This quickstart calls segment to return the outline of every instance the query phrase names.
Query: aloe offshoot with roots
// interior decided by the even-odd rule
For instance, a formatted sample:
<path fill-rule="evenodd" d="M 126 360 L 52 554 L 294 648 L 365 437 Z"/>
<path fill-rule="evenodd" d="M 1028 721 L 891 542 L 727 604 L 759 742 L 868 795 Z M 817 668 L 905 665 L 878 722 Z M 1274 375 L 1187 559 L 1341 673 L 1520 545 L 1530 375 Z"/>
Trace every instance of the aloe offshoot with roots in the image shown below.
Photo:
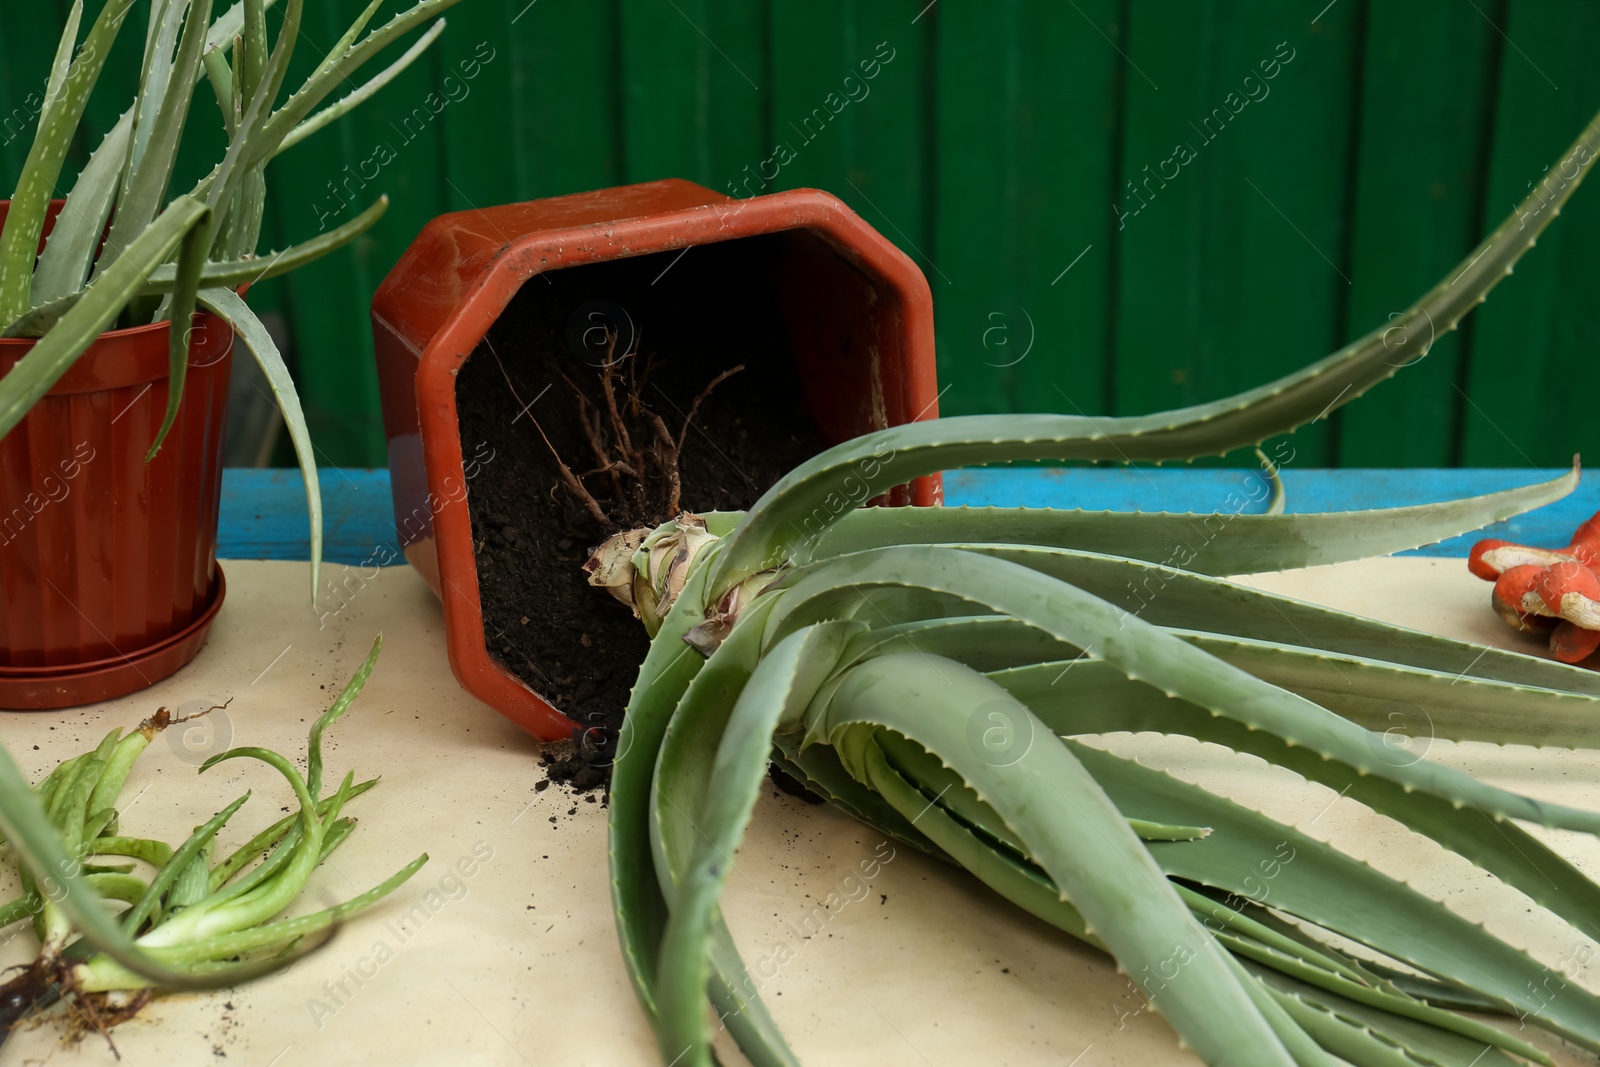
<path fill-rule="evenodd" d="M 198 307 L 226 318 L 261 367 L 285 420 L 304 479 L 310 520 L 311 596 L 317 596 L 322 535 L 317 469 L 304 414 L 284 360 L 263 325 L 236 292 L 242 286 L 284 273 L 338 249 L 372 228 L 387 208 L 386 196 L 339 226 L 281 251 L 257 252 L 266 197 L 265 169 L 276 156 L 353 109 L 404 70 L 435 41 L 445 25 L 440 19 L 384 70 L 361 85 L 351 79 L 378 52 L 439 15 L 459 0 L 420 0 L 369 30 L 384 0 L 372 0 L 296 90 L 280 101 L 289 61 L 299 37 L 304 0 L 283 0 L 280 29 L 269 45 L 267 10 L 275 0 L 240 0 L 212 20 L 213 0 L 155 0 L 150 4 L 137 98 L 88 157 L 39 251 L 55 190 L 92 91 L 132 7 L 132 0 L 108 0 L 79 41 L 83 0 L 74 0 L 49 73 L 35 135 L 0 230 L 0 336 L 41 339 L 0 381 L 0 437 L 10 432 L 104 330 L 166 321 L 187 323 Z M 223 159 L 190 190 L 169 200 L 169 187 L 197 83 L 208 82 L 228 143 Z M 177 416 L 189 355 L 189 330 L 170 332 L 168 407 L 145 459 L 154 458 Z M 350 90 L 318 112 L 318 106 L 340 89 Z"/>
<path fill-rule="evenodd" d="M 248 792 L 225 806 L 176 847 L 155 839 L 123 835 L 116 805 L 133 765 L 155 735 L 176 721 L 163 709 L 125 736 L 113 729 L 94 751 L 65 760 L 31 789 L 0 747 L 0 828 L 16 859 L 23 894 L 0 905 L 0 931 L 30 920 L 41 945 L 34 961 L 0 987 L 0 1044 L 15 1023 L 65 997 L 77 1007 L 72 1017 L 101 1031 L 137 1012 L 156 989 L 214 988 L 233 985 L 286 965 L 312 948 L 305 944 L 391 893 L 427 862 L 425 853 L 368 891 L 342 904 L 293 918 L 280 917 L 298 898 L 318 864 L 350 835 L 355 822 L 343 813 L 347 803 L 376 786 L 376 779 L 357 783 L 352 772 L 323 797 L 323 734 L 349 709 L 373 669 L 381 647 L 381 636 L 346 687 L 310 728 L 304 776 L 282 755 L 257 747 L 234 748 L 207 759 L 200 773 L 224 761 L 241 758 L 263 761 L 286 779 L 299 808 L 223 857 L 214 852 L 218 835 L 249 798 Z"/>
<path fill-rule="evenodd" d="M 1255 445 L 1318 418 L 1420 358 L 1506 275 L 1578 184 L 1549 181 L 1403 317 L 1293 375 L 1219 402 L 1141 417 L 973 416 L 912 423 L 835 446 L 783 477 L 746 514 L 683 515 L 655 530 L 620 533 L 589 561 L 590 579 L 633 607 L 655 635 L 628 705 L 612 779 L 610 830 L 615 914 L 627 966 L 667 1064 L 711 1064 L 712 1010 L 757 1065 L 795 1062 L 722 920 L 718 903 L 769 761 L 882 834 L 966 869 L 1022 909 L 1108 952 L 1207 1063 L 1252 1065 L 1550 1063 L 1528 1037 L 1537 1029 L 1600 1052 L 1600 997 L 1566 980 L 1552 998 L 1545 965 L 1401 882 L 1257 811 L 1081 739 L 1114 732 L 1156 731 L 1216 743 L 1298 773 L 1454 851 L 1582 932 L 1600 912 L 1600 887 L 1521 824 L 1600 833 L 1600 815 L 1521 796 L 1393 747 L 1391 715 L 1424 705 L 1439 738 L 1542 745 L 1600 746 L 1600 676 L 1573 667 L 1421 633 L 1233 584 L 1221 577 L 1346 560 L 1411 548 L 1483 526 L 1570 493 L 1578 475 L 1468 500 L 1351 514 L 1134 515 L 1023 509 L 858 509 L 857 502 L 929 472 L 1006 461 L 1186 460 Z M 1565 159 L 1592 160 L 1600 149 L 1600 124 L 1591 123 Z"/>

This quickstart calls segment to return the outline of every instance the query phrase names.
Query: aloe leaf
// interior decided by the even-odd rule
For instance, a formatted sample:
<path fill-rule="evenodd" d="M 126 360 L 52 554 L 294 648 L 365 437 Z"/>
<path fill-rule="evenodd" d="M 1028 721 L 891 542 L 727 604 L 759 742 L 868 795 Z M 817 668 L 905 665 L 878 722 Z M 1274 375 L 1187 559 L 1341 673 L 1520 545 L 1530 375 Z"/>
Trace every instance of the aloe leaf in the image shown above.
<path fill-rule="evenodd" d="M 283 359 L 265 328 L 243 299 L 229 289 L 208 287 L 199 293 L 197 303 L 227 320 L 261 367 L 284 418 L 304 480 L 310 528 L 310 594 L 313 603 L 318 593 L 323 539 L 321 502 L 315 455 L 298 395 Z M 8 425 L 0 418 L 0 434 Z M 15 368 L 8 378 L 16 374 Z"/>
<path fill-rule="evenodd" d="M 86 844 L 83 838 L 84 825 L 87 818 L 87 804 L 105 767 L 105 762 L 92 756 L 79 762 L 72 780 L 60 791 L 56 811 L 59 815 L 52 820 L 61 835 L 62 842 L 69 852 L 81 856 Z"/>
<path fill-rule="evenodd" d="M 1219 941 L 1248 966 L 1253 963 L 1258 974 L 1269 970 L 1384 1013 L 1380 1018 L 1405 1018 L 1463 1037 L 1482 1045 L 1501 1048 L 1549 1067 L 1554 1067 L 1553 1061 L 1538 1048 L 1507 1033 L 1490 1024 L 1435 1007 L 1388 989 L 1379 988 L 1329 971 L 1303 959 L 1299 954 L 1289 954 L 1227 931 L 1216 931 Z"/>
<path fill-rule="evenodd" d="M 1265 969 L 1257 969 L 1256 974 L 1278 994 L 1294 998 L 1307 1008 L 1328 1014 L 1349 1024 L 1361 1026 L 1407 1052 L 1417 1063 L 1442 1065 L 1468 1063 L 1476 1067 L 1516 1067 L 1521 1063 L 1497 1047 L 1456 1034 L 1442 1031 L 1425 1023 L 1399 1018 Z M 1549 1058 L 1540 1055 L 1541 1063 Z"/>
<path fill-rule="evenodd" d="M 1102 939 L 1126 971 L 1137 976 L 1181 954 L 1178 970 L 1161 990 L 1146 989 L 1153 1003 L 1209 1062 L 1293 1064 L 1293 1060 L 1220 950 L 1170 886 L 1149 850 L 1201 844 L 1148 846 L 1138 840 L 1094 777 L 1064 744 L 1043 729 L 1009 766 L 999 767 L 984 760 L 967 741 L 967 726 L 971 710 L 1001 703 L 1019 721 L 1032 720 L 1028 710 L 983 676 L 950 659 L 929 666 L 929 657 L 902 655 L 876 657 L 846 671 L 818 721 L 836 747 L 868 740 L 871 734 L 849 729 L 857 725 L 889 729 L 914 741 L 952 766 L 1032 848 L 1035 860 L 1084 916 L 1088 931 Z M 870 777 L 843 747 L 844 762 L 860 778 Z"/>
<path fill-rule="evenodd" d="M 287 0 L 276 46 L 271 52 L 259 83 L 244 110 L 222 160 L 211 173 L 197 183 L 192 195 L 203 197 L 209 206 L 225 213 L 237 194 L 237 185 L 254 170 L 260 161 L 255 150 L 272 113 L 272 107 L 298 37 L 303 0 Z"/>
<path fill-rule="evenodd" d="M 682 730 L 683 719 L 675 716 L 666 731 L 656 763 L 654 805 L 651 815 L 651 837 L 655 845 L 654 864 L 662 893 L 669 902 L 678 898 L 678 885 L 697 842 L 703 841 L 701 812 L 707 798 L 705 773 L 715 752 L 715 744 L 759 653 L 759 617 L 767 609 L 753 608 L 752 626 L 743 637 L 728 640 L 689 684 L 679 705 L 695 705 L 695 728 Z M 760 997 L 715 906 L 707 930 L 711 975 L 700 978 L 689 995 L 701 1000 L 708 994 L 721 1019 L 753 1062 L 760 1064 L 791 1064 L 795 1062 Z M 657 989 L 669 988 L 658 978 Z"/>
<path fill-rule="evenodd" d="M 326 730 L 341 718 L 357 697 L 368 680 L 382 649 L 382 636 L 380 632 L 376 637 L 365 659 L 330 706 L 313 724 L 309 732 L 307 788 L 312 797 L 320 792 L 323 768 L 322 739 Z M 349 790 L 351 782 L 347 780 L 341 787 L 341 797 Z M 331 810 L 336 813 L 344 800 L 336 800 Z"/>
<path fill-rule="evenodd" d="M 1030 863 L 1019 863 L 955 819 L 941 802 L 923 792 L 890 764 L 881 751 L 881 733 L 860 741 L 860 768 L 865 772 L 868 785 L 932 841 L 951 860 L 1021 909 L 1089 944 L 1108 951 L 1103 941 L 1090 931 L 1082 915 L 1039 868 Z"/>
<path fill-rule="evenodd" d="M 828 803 L 877 831 L 942 861 L 955 862 L 940 846 L 881 796 L 854 779 L 840 762 L 836 753 L 826 745 L 814 745 L 801 749 L 801 737 L 779 736 L 772 760 Z"/>
<path fill-rule="evenodd" d="M 218 878 L 206 903 L 207 907 L 216 907 L 246 898 L 257 899 L 279 878 L 281 872 L 302 852 L 300 816 L 292 816 L 293 823 L 275 837 L 276 847 L 261 863 L 236 880 L 223 885 Z M 316 814 L 324 830 L 324 840 L 320 850 L 325 855 L 330 847 L 326 839 L 332 825 L 338 824 L 338 812 L 356 793 L 352 773 L 345 778 L 336 794 L 319 803 Z M 260 834 L 247 849 L 264 837 Z M 261 845 L 262 851 L 269 847 L 270 843 Z"/>
<path fill-rule="evenodd" d="M 1274 990 L 1274 999 L 1283 1007 L 1290 1018 L 1322 1047 L 1339 1057 L 1339 1062 L 1366 1067 L 1418 1067 L 1418 1062 L 1403 1049 L 1385 1040 L 1371 1028 L 1346 1016 L 1333 1012 L 1304 997 Z"/>
<path fill-rule="evenodd" d="M 34 140 L 17 183 L 0 236 L 0 327 L 6 327 L 29 310 L 32 274 L 49 202 L 88 98 L 133 0 L 107 0 L 71 65 L 53 105 L 42 113 Z"/>
<path fill-rule="evenodd" d="M 656 1019 L 655 976 L 668 907 L 657 877 L 651 840 L 652 806 L 656 757 L 677 702 L 706 660 L 681 640 L 690 629 L 705 618 L 702 609 L 707 568 L 695 567 L 647 653 L 632 691 L 620 734 L 612 774 L 608 840 L 614 914 L 623 957 L 636 996 L 650 1020 Z M 714 554 L 721 549 L 715 544 L 706 550 Z"/>
<path fill-rule="evenodd" d="M 1163 626 L 1299 646 L 1323 652 L 1358 656 L 1439 671 L 1454 676 L 1479 678 L 1589 695 L 1600 695 L 1600 674 L 1569 665 L 1411 630 L 1247 586 L 1152 563 L 1066 549 L 972 544 L 962 548 L 1019 563 L 1071 584 L 1117 606 L 1125 619 L 1137 618 Z"/>
<path fill-rule="evenodd" d="M 206 49 L 207 53 L 220 50 L 226 53 L 231 47 L 235 39 L 245 33 L 247 24 L 245 6 L 242 0 L 236 0 L 225 11 L 214 20 L 207 34 Z M 264 0 L 264 8 L 270 8 L 277 0 Z"/>
<path fill-rule="evenodd" d="M 324 860 L 344 842 L 353 831 L 355 827 L 355 820 L 348 818 L 341 818 L 334 822 L 326 829 L 320 859 Z"/>
<path fill-rule="evenodd" d="M 1246 971 L 1237 959 L 1227 954 L 1226 961 L 1248 993 L 1264 1020 L 1269 1024 L 1300 1067 L 1340 1067 L 1344 1061 L 1337 1061 L 1286 1011 L 1270 989 Z M 1353 1067 L 1366 1067 L 1358 1063 Z"/>
<path fill-rule="evenodd" d="M 716 701 L 729 709 L 720 723 L 706 700 L 693 699 L 694 715 L 675 716 L 657 760 L 657 791 L 688 816 L 696 833 L 679 856 L 666 855 L 666 866 L 678 876 L 658 966 L 659 1043 L 664 1060 L 700 1063 L 709 1061 L 711 1037 L 704 1010 L 712 929 L 718 920 L 718 902 L 766 773 L 766 756 L 781 722 L 797 722 L 816 690 L 832 670 L 848 637 L 863 626 L 844 623 L 822 624 L 796 633 L 767 655 L 731 701 Z M 796 1062 L 768 1018 L 759 1032 L 771 1042 L 755 1049 L 740 1045 L 754 1061 L 775 1064 Z M 697 687 L 720 673 L 717 661 L 734 650 L 729 640 L 697 676 L 685 699 L 692 699 Z M 740 1016 L 753 1009 L 765 1013 L 750 984 L 751 995 Z"/>
<path fill-rule="evenodd" d="M 22 920 L 36 915 L 42 907 L 44 901 L 36 894 L 30 893 L 0 905 L 0 930 Z"/>
<path fill-rule="evenodd" d="M 1065 741 L 1123 812 L 1155 820 L 1174 817 L 1203 821 L 1215 831 L 1203 841 L 1146 845 L 1168 876 L 1187 879 L 1250 899 L 1262 899 L 1276 909 L 1323 927 L 1434 976 L 1477 991 L 1516 1009 L 1536 1024 L 1593 1049 L 1600 1047 L 1600 1000 L 1569 982 L 1552 1002 L 1532 993 L 1554 972 L 1434 900 L 1311 837 L 1231 801 L 1161 772 L 1074 741 Z"/>
<path fill-rule="evenodd" d="M 261 855 L 292 831 L 299 818 L 299 814 L 292 814 L 271 825 L 237 849 L 213 869 L 211 879 L 211 888 L 214 892 L 257 857 Z M 350 790 L 347 799 L 353 799 L 368 791 L 377 784 L 377 778 L 355 784 Z M 319 818 L 325 816 L 333 803 L 334 798 L 330 796 L 320 801 L 317 810 Z"/>
<path fill-rule="evenodd" d="M 883 625 L 882 616 L 875 620 L 879 625 L 856 650 L 858 658 L 895 651 L 924 652 L 956 659 L 978 671 L 991 672 L 1058 662 L 1057 673 L 1080 658 L 1081 650 L 1047 632 L 1005 615 L 956 615 L 920 620 L 892 614 L 893 625 Z M 1112 670 L 1125 686 L 1130 684 L 1120 672 Z M 1095 665 L 1096 661 L 1083 660 L 1083 666 Z"/>
<path fill-rule="evenodd" d="M 92 812 L 85 825 L 85 841 L 91 843 L 104 832 L 109 829 L 114 833 L 114 827 L 117 817 L 115 809 L 108 808 Z"/>
<path fill-rule="evenodd" d="M 173 850 L 166 843 L 152 839 L 125 837 L 99 837 L 92 842 L 89 851 L 89 855 L 100 856 L 115 855 L 138 859 L 159 869 L 170 861 Z"/>
<path fill-rule="evenodd" d="M 151 139 L 156 131 L 159 112 L 174 71 L 173 53 L 184 25 L 184 16 L 189 10 L 189 0 L 152 0 L 139 84 L 134 105 L 134 137 L 122 184 L 124 194 L 143 161 Z"/>
<path fill-rule="evenodd" d="M 964 825 L 981 833 L 995 846 L 1010 851 L 1020 858 L 1029 856 L 1027 846 L 958 774 L 931 755 L 897 737 L 886 735 L 876 738 L 877 745 L 894 769 L 903 774 L 931 797 L 938 796 L 941 807 Z M 1177 841 L 1201 839 L 1211 833 L 1207 827 L 1154 822 L 1131 817 L 1127 823 L 1142 841 Z M 995 727 L 996 719 L 980 718 L 980 724 L 1009 732 L 1008 727 Z M 937 660 L 928 660 L 931 669 L 936 669 Z"/>
<path fill-rule="evenodd" d="M 328 49 L 323 61 L 324 65 L 331 62 L 333 57 L 343 55 L 364 31 L 386 0 L 370 0 L 332 47 Z"/>
<path fill-rule="evenodd" d="M 1226 904 L 1176 882 L 1175 889 L 1207 928 L 1217 934 L 1227 933 L 1242 941 L 1246 940 L 1329 974 L 1354 982 L 1376 985 L 1367 972 L 1329 946 L 1312 943 L 1309 938 L 1297 939 Z"/>
<path fill-rule="evenodd" d="M 95 754 L 105 760 L 107 765 L 90 799 L 88 807 L 91 811 L 114 807 L 137 760 L 146 750 L 156 734 L 165 728 L 171 720 L 162 721 L 159 715 L 143 721 L 125 736 L 121 736 L 121 728 L 112 731 L 101 743 Z"/>
<path fill-rule="evenodd" d="M 267 70 L 269 55 L 268 38 L 265 13 L 272 0 L 243 0 L 242 24 L 239 33 L 244 47 L 242 56 L 235 55 L 234 61 L 240 72 L 236 88 L 238 98 L 245 100 L 253 98 Z"/>
<path fill-rule="evenodd" d="M 437 38 L 445 29 L 446 21 L 441 17 L 408 49 L 398 59 L 379 74 L 316 114 L 302 121 L 287 134 L 275 151 L 274 155 L 288 149 L 360 105 L 388 84 L 414 62 Z"/>
<path fill-rule="evenodd" d="M 153 441 L 145 454 L 146 464 L 154 459 L 177 417 L 185 383 L 200 275 L 211 243 L 212 217 L 209 211 L 185 235 L 179 246 L 176 275 L 169 312 L 168 343 L 169 369 L 167 405 L 163 420 Z"/>
<path fill-rule="evenodd" d="M 1466 533 L 1563 498 L 1578 486 L 1577 467 L 1572 472 L 1549 481 L 1459 500 L 1395 508 L 1329 513 L 1285 514 L 1245 514 L 1227 504 L 1218 513 L 1099 512 L 1033 508 L 866 508 L 851 512 L 826 531 L 815 555 L 837 555 L 886 545 L 976 542 L 1057 546 L 1134 558 L 1215 576 L 1258 573 L 1354 560 L 1408 550 Z"/>
<path fill-rule="evenodd" d="M 279 251 L 222 262 L 206 262 L 200 277 L 202 287 L 233 289 L 284 274 L 344 246 L 371 228 L 385 214 L 389 202 L 387 196 L 382 196 L 372 205 L 347 223 L 308 240 Z M 177 281 L 177 266 L 165 263 L 151 272 L 142 290 L 147 296 L 172 291 Z"/>
<path fill-rule="evenodd" d="M 136 107 L 135 129 L 124 182 L 105 247 L 97 262 L 96 273 L 102 273 L 117 262 L 135 237 L 143 231 L 160 210 L 167 191 L 190 106 L 211 11 L 211 0 L 169 0 L 170 10 L 188 8 L 174 58 L 168 58 L 165 34 L 159 35 Z"/>
<path fill-rule="evenodd" d="M 150 883 L 150 890 L 141 902 L 122 916 L 123 927 L 131 934 L 136 933 L 149 917 L 153 909 L 196 857 L 200 856 L 222 827 L 251 796 L 246 792 L 214 815 L 194 831 L 179 849 L 175 850 Z"/>
<path fill-rule="evenodd" d="M 165 904 L 166 909 L 173 910 L 190 906 L 202 900 L 208 894 L 209 869 L 214 840 L 208 839 L 178 873 L 167 894 Z"/>
<path fill-rule="evenodd" d="M 141 879 L 128 874 L 117 872 L 86 872 L 84 876 L 85 881 L 95 893 L 105 900 L 115 900 L 135 906 L 146 894 L 146 883 Z"/>
<path fill-rule="evenodd" d="M 0 382 L 0 438 L 11 431 L 92 342 L 109 326 L 142 282 L 143 273 L 162 260 L 206 212 L 203 203 L 182 196 L 138 237 L 118 265 L 91 284 L 80 301 L 24 356 Z"/>
<path fill-rule="evenodd" d="M 62 93 L 70 67 L 73 52 L 81 22 L 82 10 L 82 0 L 73 0 L 58 45 L 48 76 L 45 97 L 45 108 L 52 106 Z"/>
<path fill-rule="evenodd" d="M 258 257 L 255 252 L 259 237 L 266 196 L 265 177 L 261 166 L 248 168 L 228 209 L 227 225 L 218 232 L 211 258 L 217 261 L 236 261 L 242 269 L 248 267 L 251 261 L 277 256 L 281 253 L 268 253 L 266 257 Z M 207 284 L 227 285 L 226 281 Z"/>
<path fill-rule="evenodd" d="M 236 132 L 240 115 L 235 109 L 236 83 L 226 54 L 219 50 L 209 50 L 202 56 L 201 66 L 211 86 L 223 118 L 225 132 L 231 138 Z"/>
<path fill-rule="evenodd" d="M 261 163 L 276 153 L 281 144 L 321 101 L 374 55 L 399 37 L 450 8 L 460 0 L 421 0 L 343 51 L 330 54 L 300 88 L 272 116 L 263 128 L 261 138 L 253 147 L 252 163 Z"/>
<path fill-rule="evenodd" d="M 1185 641 L 1260 678 L 1296 692 L 1379 734 L 1402 733 L 1423 738 L 1569 748 L 1600 748 L 1600 696 L 1559 691 L 1289 646 L 1273 646 L 1270 642 L 1175 630 Z"/>

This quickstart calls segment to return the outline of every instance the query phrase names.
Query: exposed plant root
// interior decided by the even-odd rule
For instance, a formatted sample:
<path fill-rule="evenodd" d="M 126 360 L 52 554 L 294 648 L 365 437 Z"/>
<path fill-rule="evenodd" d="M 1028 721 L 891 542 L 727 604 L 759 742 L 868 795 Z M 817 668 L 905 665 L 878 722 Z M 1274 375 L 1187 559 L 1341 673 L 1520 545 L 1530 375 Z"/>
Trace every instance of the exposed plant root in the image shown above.
<path fill-rule="evenodd" d="M 676 441 L 676 449 L 680 454 L 684 446 L 690 426 L 701 405 L 718 384 L 746 369 L 744 364 L 739 364 L 720 373 L 710 381 L 692 402 Z M 669 509 L 669 514 L 676 514 L 678 509 L 674 507 Z"/>
<path fill-rule="evenodd" d="M 146 988 L 139 991 L 75 994 L 68 999 L 69 1007 L 77 1010 L 68 1018 L 69 1040 L 77 1043 L 92 1032 L 104 1038 L 117 1059 L 121 1057 L 110 1035 L 111 1028 L 132 1018 L 147 1005 L 154 995 L 154 990 Z"/>
<path fill-rule="evenodd" d="M 526 413 L 555 460 L 561 477 L 566 486 L 585 506 L 593 517 L 604 527 L 609 528 L 612 524 L 603 509 L 563 460 L 531 411 L 531 406 L 524 403 L 517 393 L 491 341 L 486 336 L 484 342 L 494 357 L 509 390 L 521 409 Z"/>
<path fill-rule="evenodd" d="M 595 465 L 579 475 L 556 450 L 546 432 L 517 393 L 495 347 L 486 337 L 485 342 L 514 400 L 529 418 L 555 460 L 560 481 L 604 530 L 610 531 L 640 523 L 656 523 L 681 511 L 681 457 L 693 419 L 717 385 L 745 369 L 742 364 L 720 372 L 696 395 L 676 435 L 659 415 L 643 401 L 643 392 L 655 367 L 654 358 L 641 355 L 638 335 L 629 351 L 617 352 L 617 332 L 607 330 L 605 356 L 597 371 L 598 389 L 590 385 L 590 393 L 549 356 L 545 357 L 549 369 L 566 387 L 576 402 L 577 420 Z M 609 497 L 604 505 L 585 484 L 584 479 L 604 475 L 609 483 Z"/>
<path fill-rule="evenodd" d="M 20 973 L 0 987 L 0 1045 L 20 1026 L 43 1017 L 43 1013 L 58 1003 L 66 1004 L 61 1017 L 68 1041 L 76 1043 L 92 1033 L 104 1039 L 115 1057 L 120 1060 L 120 1053 L 109 1033 L 111 1028 L 133 1017 L 150 1001 L 153 991 L 146 990 L 130 993 L 81 993 L 75 989 L 73 981 L 74 962 L 56 957 L 41 957 L 21 968 Z"/>

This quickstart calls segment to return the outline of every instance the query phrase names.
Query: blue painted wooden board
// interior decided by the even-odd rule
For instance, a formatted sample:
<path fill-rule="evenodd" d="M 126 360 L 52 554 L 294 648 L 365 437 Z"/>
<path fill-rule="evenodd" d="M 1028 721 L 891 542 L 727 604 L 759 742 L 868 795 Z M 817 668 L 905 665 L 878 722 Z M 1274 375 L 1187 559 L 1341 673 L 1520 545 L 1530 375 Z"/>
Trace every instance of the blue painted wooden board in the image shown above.
<path fill-rule="evenodd" d="M 1093 510 L 1207 512 L 1236 510 L 1229 497 L 1264 500 L 1253 469 L 1017 469 L 955 471 L 944 478 L 949 505 L 1081 508 Z M 1446 470 L 1308 470 L 1284 472 L 1288 511 L 1305 513 L 1407 505 L 1481 494 L 1538 481 L 1556 472 L 1450 469 Z M 223 559 L 308 559 L 308 540 L 303 481 L 293 469 L 228 469 L 224 473 L 218 555 Z M 325 521 L 324 559 L 335 564 L 368 565 L 398 559 L 387 470 L 324 469 L 321 476 Z M 1475 540 L 1488 536 L 1538 545 L 1565 546 L 1575 526 L 1600 510 L 1600 481 L 1588 480 L 1577 492 L 1552 505 L 1482 531 L 1407 554 L 1464 557 Z"/>

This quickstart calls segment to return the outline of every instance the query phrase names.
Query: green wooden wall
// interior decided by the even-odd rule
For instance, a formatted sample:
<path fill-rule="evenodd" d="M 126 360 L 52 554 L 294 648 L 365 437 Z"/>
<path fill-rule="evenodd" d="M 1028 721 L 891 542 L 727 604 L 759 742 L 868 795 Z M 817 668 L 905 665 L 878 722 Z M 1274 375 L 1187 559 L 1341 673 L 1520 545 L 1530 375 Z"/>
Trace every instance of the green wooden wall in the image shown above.
<path fill-rule="evenodd" d="M 1217 397 L 1308 362 L 1402 309 L 1504 215 L 1600 106 L 1600 4 L 1586 0 L 475 0 L 463 0 L 433 54 L 355 115 L 283 156 L 276 167 L 267 237 L 278 247 L 353 213 L 328 184 L 393 151 L 364 195 L 390 194 L 390 215 L 358 246 L 251 294 L 290 324 L 296 373 L 325 462 L 363 466 L 384 462 L 366 307 L 375 286 L 417 228 L 438 212 L 674 175 L 746 194 L 777 166 L 771 189 L 816 185 L 837 194 L 920 263 L 935 294 L 945 413 L 1039 410 L 1134 413 Z M 1600 459 L 1600 359 L 1600 188 L 1584 190 L 1522 266 L 1460 332 L 1362 402 L 1298 435 L 1297 465 L 1562 466 L 1577 449 Z M 27 147 L 14 122 L 42 80 L 64 0 L 38 0 L 8 16 L 0 36 L 0 172 L 8 188 Z M 302 68 L 335 39 L 359 0 L 313 0 L 297 62 Z M 90 116 L 102 130 L 133 92 L 138 49 L 129 46 L 103 82 Z M 832 93 L 846 104 L 819 134 L 801 128 Z M 449 102 L 424 124 L 430 90 Z M 767 164 L 784 142 L 795 158 Z"/>

